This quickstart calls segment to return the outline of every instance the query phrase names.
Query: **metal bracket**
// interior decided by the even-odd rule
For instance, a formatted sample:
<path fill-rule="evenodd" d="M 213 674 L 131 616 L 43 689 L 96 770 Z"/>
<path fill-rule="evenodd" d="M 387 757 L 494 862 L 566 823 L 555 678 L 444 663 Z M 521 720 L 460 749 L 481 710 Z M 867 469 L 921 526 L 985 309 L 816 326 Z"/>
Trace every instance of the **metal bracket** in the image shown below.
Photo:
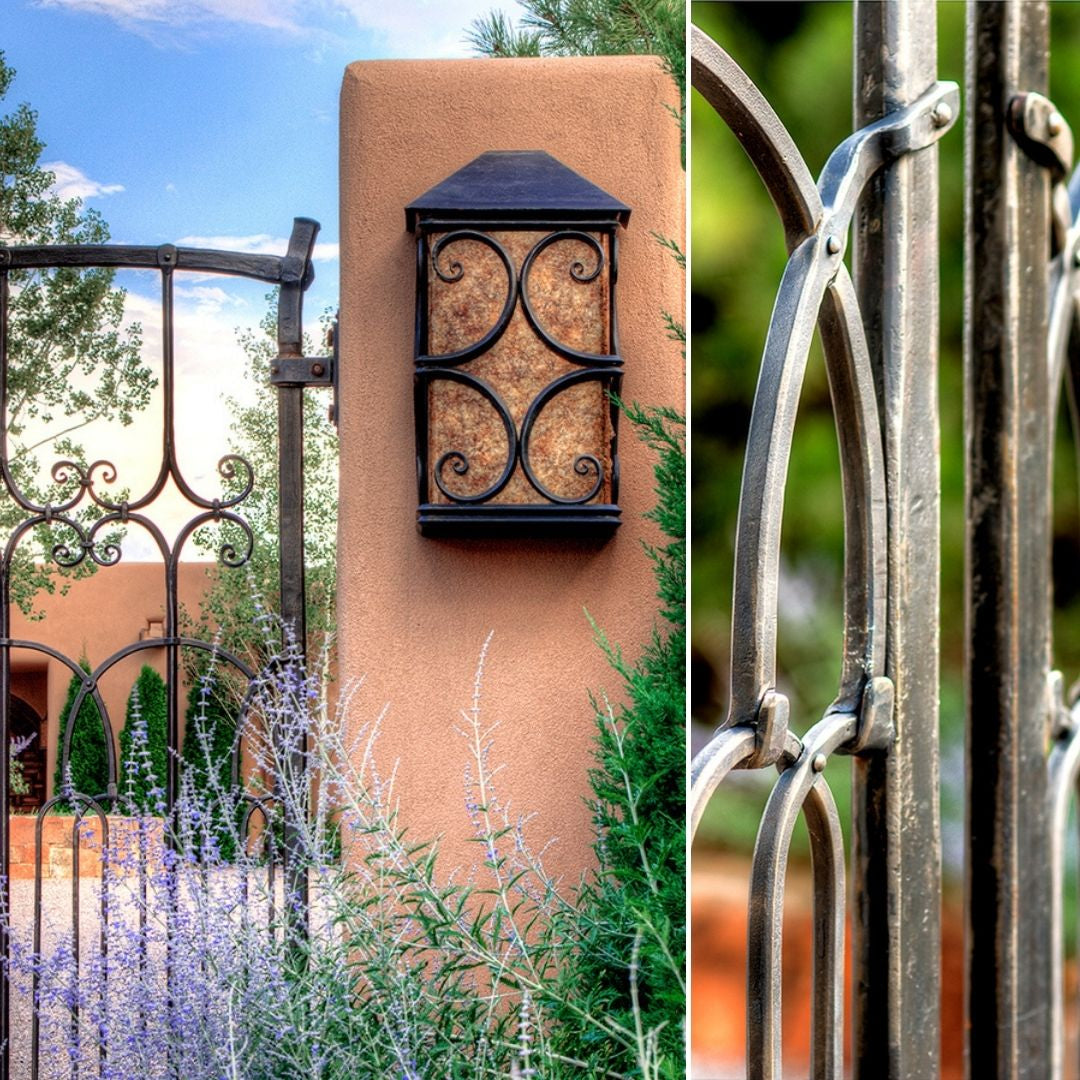
<path fill-rule="evenodd" d="M 1050 172 L 1052 184 L 1052 254 L 1056 254 L 1066 247 L 1068 232 L 1072 222 L 1072 212 L 1066 183 L 1073 164 L 1074 144 L 1070 126 L 1051 100 L 1035 91 L 1014 96 L 1009 103 L 1006 116 L 1007 127 L 1020 148 L 1034 161 Z"/>
<path fill-rule="evenodd" d="M 331 351 L 331 356 L 301 357 L 288 357 L 278 356 L 272 360 L 270 370 L 270 385 L 277 387 L 333 387 L 333 400 L 328 409 L 328 418 L 336 427 L 339 414 L 339 388 L 338 377 L 339 367 L 338 320 L 336 316 L 326 335 L 325 343 Z"/>
<path fill-rule="evenodd" d="M 852 755 L 872 751 L 886 751 L 890 749 L 895 737 L 894 717 L 895 689 L 893 681 L 886 676 L 878 676 L 870 679 L 863 690 L 855 738 L 840 751 Z"/>
<path fill-rule="evenodd" d="M 270 384 L 277 387 L 317 387 L 334 385 L 334 370 L 335 366 L 333 357 L 277 357 L 271 362 L 270 373 Z"/>
<path fill-rule="evenodd" d="M 1032 159 L 1049 170 L 1055 184 L 1064 181 L 1071 170 L 1073 159 L 1073 138 L 1070 127 L 1052 101 L 1038 93 L 1031 92 L 1017 95 L 1010 100 L 1006 119 L 1009 130 L 1017 142 Z"/>
<path fill-rule="evenodd" d="M 745 764 L 745 768 L 759 768 L 776 763 L 782 757 L 787 741 L 790 716 L 790 706 L 789 699 L 777 690 L 771 688 L 762 695 L 755 723 L 756 744 L 754 752 Z"/>
<path fill-rule="evenodd" d="M 959 90 L 955 82 L 934 82 L 916 101 L 856 131 L 837 147 L 826 162 L 817 183 L 824 209 L 817 233 L 825 239 L 825 256 L 834 258 L 837 268 L 846 242 L 846 235 L 857 205 L 868 182 L 879 170 L 906 155 L 928 147 L 938 141 L 954 124 L 959 111 Z"/>

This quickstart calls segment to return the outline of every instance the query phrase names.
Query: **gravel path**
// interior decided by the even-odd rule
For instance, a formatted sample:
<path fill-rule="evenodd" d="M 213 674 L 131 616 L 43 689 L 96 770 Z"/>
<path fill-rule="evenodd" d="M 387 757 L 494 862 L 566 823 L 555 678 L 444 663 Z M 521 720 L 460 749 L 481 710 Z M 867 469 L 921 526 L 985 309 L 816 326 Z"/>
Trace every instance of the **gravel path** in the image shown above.
<path fill-rule="evenodd" d="M 30 1055 L 32 1035 L 32 1012 L 29 977 L 16 973 L 11 1002 L 11 1080 L 31 1080 Z M 42 950 L 48 955 L 71 932 L 73 904 L 73 883 L 71 879 L 47 879 L 42 882 L 43 915 Z M 79 884 L 79 929 L 83 961 L 97 954 L 100 937 L 100 878 L 83 878 Z M 16 947 L 31 948 L 33 937 L 34 881 L 13 880 L 11 889 L 12 917 Z M 232 890 L 235 897 L 236 870 L 216 871 L 215 885 Z M 51 1071 L 43 1067 L 40 1080 L 52 1080 Z M 69 1075 L 66 1064 L 56 1080 L 65 1080 Z M 253 914 L 258 918 L 257 904 L 252 903 Z M 252 896 L 259 891 L 253 879 Z M 96 1069 L 82 1074 L 96 1076 Z M 134 921 L 133 907 L 127 916 Z M 278 904 L 281 903 L 279 874 Z"/>

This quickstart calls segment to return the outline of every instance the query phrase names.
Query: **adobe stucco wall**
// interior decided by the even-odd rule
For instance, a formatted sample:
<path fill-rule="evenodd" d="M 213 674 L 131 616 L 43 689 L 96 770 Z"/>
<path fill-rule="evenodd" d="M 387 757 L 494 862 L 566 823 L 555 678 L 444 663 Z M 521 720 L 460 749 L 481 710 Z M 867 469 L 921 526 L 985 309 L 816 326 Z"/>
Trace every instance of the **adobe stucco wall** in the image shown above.
<path fill-rule="evenodd" d="M 101 568 L 90 577 L 70 582 L 67 596 L 39 594 L 35 599 L 35 608 L 45 616 L 31 621 L 15 608 L 12 613 L 12 637 L 46 644 L 77 662 L 84 653 L 93 668 L 124 646 L 137 642 L 150 623 L 164 618 L 165 592 L 165 571 L 162 563 L 121 562 L 114 566 Z M 45 714 L 49 728 L 47 742 L 47 786 L 51 796 L 57 749 L 55 722 L 65 702 L 72 671 L 65 664 L 37 651 L 19 649 L 12 652 L 13 691 L 19 694 L 21 680 L 45 689 L 44 700 L 30 700 L 29 704 Z M 145 662 L 164 675 L 164 650 L 151 648 L 120 660 L 101 680 L 100 688 L 117 740 L 124 724 L 128 695 L 141 667 Z M 181 563 L 178 569 L 180 602 L 195 612 L 207 585 L 206 563 Z M 26 674 L 41 671 L 43 679 L 26 680 Z"/>
<path fill-rule="evenodd" d="M 680 167 L 678 128 L 664 103 L 674 103 L 674 86 L 653 57 L 363 62 L 347 68 L 341 112 L 341 459 L 339 645 L 343 681 L 367 676 L 351 714 L 358 723 L 390 704 L 376 756 L 385 772 L 396 762 L 402 821 L 416 838 L 445 834 L 447 862 L 475 859 L 462 792 L 468 746 L 455 729 L 470 701 L 477 656 L 488 632 L 494 630 L 482 694 L 485 723 L 498 721 L 491 764 L 506 763 L 496 785 L 516 813 L 535 812 L 530 835 L 538 847 L 553 835 L 560 841 L 545 859 L 549 869 L 575 877 L 589 861 L 590 827 L 584 802 L 594 725 L 587 692 L 618 688 L 618 681 L 594 643 L 584 609 L 633 657 L 651 632 L 656 610 L 652 572 L 640 542 L 660 537 L 640 516 L 652 506 L 652 457 L 623 420 L 620 439 L 623 525 L 608 543 L 425 540 L 415 530 L 416 493 L 412 381 L 415 257 L 414 237 L 405 231 L 405 205 L 485 150 L 544 149 L 633 208 L 629 226 L 620 236 L 618 307 L 627 399 L 683 407 L 684 373 L 679 347 L 666 337 L 660 311 L 683 311 L 682 275 L 651 234 L 682 238 L 684 230 L 684 175 Z"/>

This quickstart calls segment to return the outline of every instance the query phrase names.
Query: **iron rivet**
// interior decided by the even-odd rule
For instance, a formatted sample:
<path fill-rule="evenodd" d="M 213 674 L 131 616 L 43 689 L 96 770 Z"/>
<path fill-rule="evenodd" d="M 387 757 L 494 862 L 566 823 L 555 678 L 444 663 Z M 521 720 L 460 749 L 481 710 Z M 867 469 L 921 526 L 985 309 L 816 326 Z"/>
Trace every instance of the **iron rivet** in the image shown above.
<path fill-rule="evenodd" d="M 280 366 L 275 364 L 271 366 L 271 374 L 275 375 L 279 374 L 280 370 Z"/>
<path fill-rule="evenodd" d="M 818 753 L 814 757 L 811 764 L 812 769 L 815 773 L 819 773 L 823 772 L 827 764 L 827 759 L 826 755 L 822 753 Z"/>
<path fill-rule="evenodd" d="M 944 101 L 936 103 L 931 113 L 931 118 L 934 125 L 939 128 L 947 125 L 952 119 L 953 115 L 953 111 L 950 105 Z"/>
<path fill-rule="evenodd" d="M 1048 115 L 1047 122 L 1047 127 L 1048 133 L 1052 136 L 1057 136 L 1064 130 L 1064 119 L 1061 113 L 1055 110 Z"/>
<path fill-rule="evenodd" d="M 831 255 L 837 255 L 841 250 L 841 241 L 834 235 L 829 235 L 826 240 L 826 251 Z"/>
<path fill-rule="evenodd" d="M 317 364 L 313 364 L 311 369 L 313 376 L 319 377 L 323 375 L 325 370 L 324 366 L 320 363 L 315 363 Z"/>

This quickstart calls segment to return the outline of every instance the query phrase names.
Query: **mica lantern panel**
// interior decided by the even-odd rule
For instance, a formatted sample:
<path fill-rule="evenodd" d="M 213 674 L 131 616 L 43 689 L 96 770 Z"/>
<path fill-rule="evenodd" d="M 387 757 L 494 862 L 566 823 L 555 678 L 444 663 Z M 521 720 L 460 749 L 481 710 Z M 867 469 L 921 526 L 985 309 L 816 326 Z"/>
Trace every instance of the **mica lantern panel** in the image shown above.
<path fill-rule="evenodd" d="M 614 424 L 606 391 L 611 376 L 606 373 L 556 391 L 536 412 L 520 456 L 526 455 L 539 491 L 518 461 L 502 489 L 482 502 L 485 506 L 612 504 Z M 498 484 L 509 464 L 512 449 L 504 418 L 494 404 L 471 384 L 434 377 L 427 387 L 428 434 L 427 439 L 428 501 L 435 505 L 454 505 L 462 499 L 475 499 Z M 588 233 L 596 247 L 577 237 L 555 240 L 539 251 L 530 265 L 526 287 L 532 311 L 547 337 L 577 353 L 606 355 L 610 338 L 610 258 L 606 236 Z M 440 234 L 433 234 L 428 248 L 439 256 L 428 260 L 428 355 L 434 359 L 460 354 L 497 327 L 512 285 L 501 259 L 491 247 L 476 239 L 452 239 L 437 250 Z M 500 338 L 481 354 L 455 368 L 481 380 L 498 394 L 517 432 L 522 434 L 529 409 L 555 381 L 583 370 L 558 353 L 533 329 L 521 303 L 517 303 Z M 527 256 L 549 232 L 509 231 L 490 234 L 509 256 L 519 278 Z"/>

